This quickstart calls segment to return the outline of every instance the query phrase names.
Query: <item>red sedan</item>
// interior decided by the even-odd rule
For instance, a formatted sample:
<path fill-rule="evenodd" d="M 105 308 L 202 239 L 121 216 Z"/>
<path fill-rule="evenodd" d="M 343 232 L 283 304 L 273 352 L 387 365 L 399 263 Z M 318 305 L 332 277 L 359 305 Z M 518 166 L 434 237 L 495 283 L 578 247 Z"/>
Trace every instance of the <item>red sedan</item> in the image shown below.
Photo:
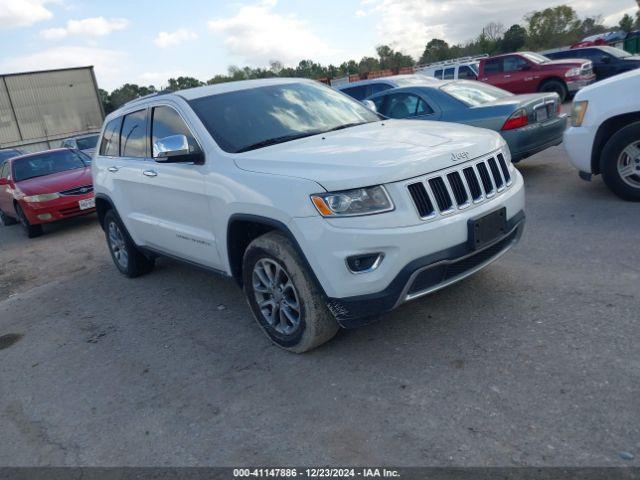
<path fill-rule="evenodd" d="M 18 156 L 9 159 L 0 164 L 0 219 L 5 226 L 19 222 L 24 226 L 29 239 L 42 234 L 42 224 L 94 212 L 95 208 L 90 162 L 90 158 L 80 151 L 67 149 L 57 149 L 37 153 Z"/>

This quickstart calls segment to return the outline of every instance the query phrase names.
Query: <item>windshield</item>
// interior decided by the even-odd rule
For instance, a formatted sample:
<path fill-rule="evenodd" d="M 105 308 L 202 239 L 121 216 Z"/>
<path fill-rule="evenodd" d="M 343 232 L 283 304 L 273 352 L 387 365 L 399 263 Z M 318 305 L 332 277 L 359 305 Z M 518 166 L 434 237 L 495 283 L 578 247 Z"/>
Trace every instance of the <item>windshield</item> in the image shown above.
<path fill-rule="evenodd" d="M 77 138 L 76 141 L 77 147 L 81 150 L 92 149 L 96 148 L 97 143 L 99 135 L 94 135 L 92 136 Z"/>
<path fill-rule="evenodd" d="M 621 49 L 613 47 L 605 46 L 603 46 L 598 48 L 613 56 L 619 58 L 624 58 L 632 56 L 631 54 Z"/>
<path fill-rule="evenodd" d="M 533 62 L 538 64 L 542 64 L 548 62 L 549 60 L 550 59 L 542 55 L 532 52 L 521 52 L 521 55 Z"/>
<path fill-rule="evenodd" d="M 6 150 L 0 150 L 0 162 L 7 159 L 15 157 L 21 155 L 21 152 L 17 150 L 13 149 L 8 149 Z"/>
<path fill-rule="evenodd" d="M 458 100 L 472 107 L 479 106 L 502 99 L 513 96 L 513 94 L 499 88 L 477 82 L 463 81 L 458 81 L 445 84 L 441 89 Z"/>
<path fill-rule="evenodd" d="M 238 153 L 350 126 L 377 121 L 379 117 L 360 103 L 340 93 L 320 84 L 304 82 L 273 85 L 236 91 L 194 99 L 189 102 L 193 109 L 217 143 L 225 152 Z"/>
<path fill-rule="evenodd" d="M 17 182 L 37 177 L 49 175 L 73 169 L 84 168 L 87 164 L 85 161 L 86 155 L 70 150 L 59 150 L 61 151 L 46 152 L 39 154 L 17 159 L 13 161 L 13 179 Z"/>

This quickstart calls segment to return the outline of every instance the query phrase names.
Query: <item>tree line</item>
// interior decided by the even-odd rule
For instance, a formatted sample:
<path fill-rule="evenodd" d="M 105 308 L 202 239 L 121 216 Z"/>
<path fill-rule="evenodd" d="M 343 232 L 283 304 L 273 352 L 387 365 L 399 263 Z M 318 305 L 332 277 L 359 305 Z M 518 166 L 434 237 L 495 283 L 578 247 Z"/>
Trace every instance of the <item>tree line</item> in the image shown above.
<path fill-rule="evenodd" d="M 507 53 L 524 49 L 537 51 L 569 45 L 585 37 L 610 30 L 602 24 L 602 16 L 581 18 L 573 8 L 567 5 L 561 5 L 529 13 L 524 18 L 523 24 L 515 24 L 506 29 L 502 24 L 494 22 L 487 24 L 476 38 L 465 43 L 450 45 L 444 40 L 435 38 L 428 42 L 421 56 L 416 59 L 387 45 L 376 46 L 376 56 L 366 56 L 359 60 L 352 59 L 337 65 L 323 65 L 312 60 L 302 60 L 296 67 L 288 67 L 277 61 L 271 61 L 269 67 L 244 67 L 230 66 L 226 74 L 218 74 L 205 82 L 189 76 L 183 76 L 168 79 L 166 89 L 174 91 L 195 87 L 239 80 L 275 77 L 295 77 L 321 79 L 332 78 L 381 70 L 390 70 L 397 72 L 402 68 L 469 55 Z M 110 92 L 100 89 L 99 93 L 106 112 L 111 112 L 130 100 L 159 91 L 154 85 L 144 86 L 128 83 Z M 639 9 L 634 16 L 625 13 L 617 27 L 627 32 L 640 28 L 640 0 L 636 0 Z"/>

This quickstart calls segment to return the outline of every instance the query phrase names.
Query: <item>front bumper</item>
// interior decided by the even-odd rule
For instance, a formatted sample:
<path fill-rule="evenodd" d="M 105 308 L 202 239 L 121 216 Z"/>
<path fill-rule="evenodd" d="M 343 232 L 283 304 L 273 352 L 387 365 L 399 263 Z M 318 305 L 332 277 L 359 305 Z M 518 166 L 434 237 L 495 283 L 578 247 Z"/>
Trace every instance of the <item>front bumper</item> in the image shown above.
<path fill-rule="evenodd" d="M 564 134 L 563 141 L 565 149 L 569 157 L 570 163 L 580 171 L 588 173 L 592 173 L 592 149 L 594 142 L 595 134 L 595 130 L 590 127 L 583 124 L 581 127 L 571 127 L 566 130 Z"/>
<path fill-rule="evenodd" d="M 496 260 L 513 247 L 519 240 L 523 232 L 525 220 L 524 212 L 522 211 L 509 220 L 507 234 L 479 250 L 472 250 L 466 242 L 415 260 L 404 267 L 385 290 L 372 294 L 346 298 L 329 298 L 326 304 L 343 328 L 354 328 L 369 323 L 369 318 L 390 311 L 404 303 L 421 297 L 451 285 L 477 272 Z"/>
<path fill-rule="evenodd" d="M 591 74 L 591 75 L 579 77 L 574 80 L 567 80 L 566 82 L 569 93 L 574 93 L 587 86 L 594 82 L 596 79 L 596 74 Z"/>
<path fill-rule="evenodd" d="M 50 223 L 64 219 L 89 214 L 95 212 L 95 208 L 80 209 L 79 201 L 93 198 L 93 192 L 85 195 L 62 196 L 54 200 L 43 202 L 28 202 L 20 201 L 21 207 L 31 225 Z"/>
<path fill-rule="evenodd" d="M 567 116 L 563 114 L 544 122 L 536 123 L 531 124 L 519 129 L 500 132 L 507 143 L 511 152 L 513 163 L 523 159 L 540 152 L 550 147 L 558 145 L 562 143 L 563 136 L 567 123 Z"/>

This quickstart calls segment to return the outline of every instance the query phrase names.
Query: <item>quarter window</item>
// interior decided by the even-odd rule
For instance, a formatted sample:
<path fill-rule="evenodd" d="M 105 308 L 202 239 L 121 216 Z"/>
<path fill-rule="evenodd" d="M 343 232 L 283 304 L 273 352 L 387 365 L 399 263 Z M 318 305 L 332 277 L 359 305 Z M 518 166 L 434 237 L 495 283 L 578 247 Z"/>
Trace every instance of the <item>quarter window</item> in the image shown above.
<path fill-rule="evenodd" d="M 121 118 L 116 118 L 108 123 L 104 130 L 104 132 L 101 141 L 99 152 L 102 156 L 119 156 L 119 145 Z"/>
<path fill-rule="evenodd" d="M 173 108 L 165 106 L 160 106 L 153 109 L 152 132 L 152 145 L 158 140 L 169 136 L 178 135 L 183 135 L 187 137 L 190 145 L 195 144 L 195 140 L 191 132 L 178 113 Z"/>
<path fill-rule="evenodd" d="M 121 145 L 121 155 L 125 157 L 133 157 L 140 158 L 146 156 L 147 132 L 147 114 L 146 110 L 140 110 L 124 116 L 120 139 Z"/>

